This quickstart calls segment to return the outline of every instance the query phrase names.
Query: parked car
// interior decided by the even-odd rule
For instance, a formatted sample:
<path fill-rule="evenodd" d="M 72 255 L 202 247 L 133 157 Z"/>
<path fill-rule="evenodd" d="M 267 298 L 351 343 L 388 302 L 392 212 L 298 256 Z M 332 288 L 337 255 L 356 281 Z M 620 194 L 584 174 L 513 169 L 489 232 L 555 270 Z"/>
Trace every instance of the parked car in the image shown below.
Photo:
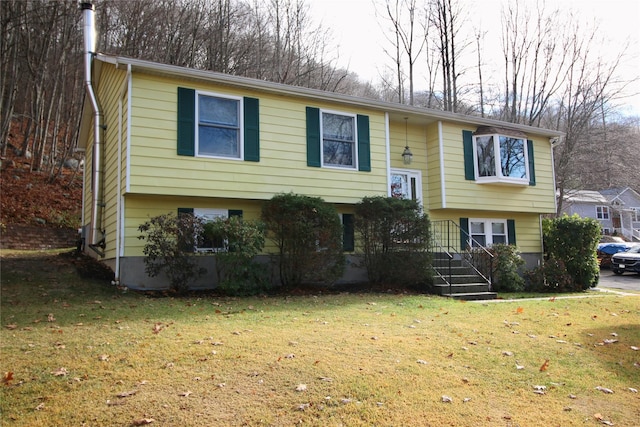
<path fill-rule="evenodd" d="M 625 252 L 638 245 L 633 243 L 623 242 L 614 242 L 612 243 L 602 243 L 598 244 L 597 251 L 597 257 L 599 264 L 600 268 L 606 268 L 611 266 L 611 258 L 615 253 Z"/>
<path fill-rule="evenodd" d="M 611 258 L 611 265 L 612 271 L 616 274 L 620 275 L 626 272 L 635 272 L 640 274 L 640 246 L 635 246 L 627 251 L 614 254 Z"/>

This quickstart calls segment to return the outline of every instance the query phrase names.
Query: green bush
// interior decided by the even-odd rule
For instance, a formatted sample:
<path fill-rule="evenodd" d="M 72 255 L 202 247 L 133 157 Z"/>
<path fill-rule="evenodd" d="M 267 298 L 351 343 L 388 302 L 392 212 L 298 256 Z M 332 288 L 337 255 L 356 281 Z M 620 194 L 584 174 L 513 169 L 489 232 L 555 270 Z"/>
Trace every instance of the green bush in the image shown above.
<path fill-rule="evenodd" d="M 596 250 L 601 234 L 600 224 L 597 220 L 590 218 L 582 218 L 576 215 L 570 216 L 565 215 L 548 221 L 542 228 L 547 231 L 544 236 L 545 251 L 548 259 L 555 259 L 563 263 L 572 282 L 567 291 L 577 291 L 584 290 L 597 285 L 599 277 L 599 268 L 596 254 Z"/>
<path fill-rule="evenodd" d="M 524 290 L 525 286 L 525 282 L 523 278 L 520 274 L 520 270 L 525 263 L 515 245 L 495 244 L 488 250 L 494 255 L 493 264 L 493 280 L 492 287 L 494 291 L 511 292 L 518 292 Z"/>
<path fill-rule="evenodd" d="M 206 269 L 200 268 L 195 259 L 193 250 L 197 245 L 197 240 L 202 232 L 202 221 L 192 215 L 183 215 L 177 216 L 171 213 L 154 217 L 139 226 L 138 230 L 142 233 L 138 238 L 147 241 L 142 252 L 146 255 L 144 259 L 145 271 L 149 277 L 156 277 L 163 271 L 167 276 L 172 290 L 179 293 L 183 293 L 188 290 L 191 283 L 206 273 Z"/>
<path fill-rule="evenodd" d="M 236 216 L 226 219 L 220 218 L 204 224 L 204 235 L 208 240 L 221 243 L 215 245 L 222 249 L 214 253 L 218 283 L 218 289 L 229 295 L 240 296 L 255 295 L 268 290 L 271 286 L 270 278 L 267 270 L 264 265 L 258 263 L 255 259 L 263 250 L 265 242 L 265 228 L 263 223 L 252 221 L 245 221 Z"/>
<path fill-rule="evenodd" d="M 527 290 L 534 292 L 570 292 L 573 288 L 573 281 L 571 277 L 567 272 L 565 265 L 562 261 L 554 258 L 546 259 L 544 264 L 531 270 L 525 272 L 524 276 Z"/>
<path fill-rule="evenodd" d="M 364 264 L 370 283 L 410 286 L 430 284 L 432 277 L 430 269 L 431 254 L 428 252 L 429 244 L 430 222 L 428 216 L 422 212 L 421 208 L 417 202 L 413 200 L 379 197 L 367 197 L 356 205 L 355 216 L 355 229 L 362 241 L 360 249 L 364 256 Z"/>
<path fill-rule="evenodd" d="M 319 198 L 289 193 L 276 195 L 263 205 L 261 217 L 268 231 L 268 236 L 274 243 L 278 250 L 277 264 L 282 285 L 293 286 L 305 283 L 321 283 L 327 285 L 333 284 L 344 273 L 345 259 L 342 248 L 342 226 L 336 209 Z"/>

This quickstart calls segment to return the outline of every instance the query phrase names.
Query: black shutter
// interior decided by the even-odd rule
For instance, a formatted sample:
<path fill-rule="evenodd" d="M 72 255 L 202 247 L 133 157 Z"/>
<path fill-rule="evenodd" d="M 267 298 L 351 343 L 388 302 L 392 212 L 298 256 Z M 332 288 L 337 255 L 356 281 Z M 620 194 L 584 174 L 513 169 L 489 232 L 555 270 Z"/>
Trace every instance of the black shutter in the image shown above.
<path fill-rule="evenodd" d="M 178 104 L 177 108 L 178 112 L 177 133 L 177 154 L 187 156 L 195 156 L 195 90 L 186 88 L 178 87 Z"/>
<path fill-rule="evenodd" d="M 244 99 L 244 160 L 247 161 L 259 162 L 260 158 L 259 139 L 259 99 L 246 97 Z"/>
<path fill-rule="evenodd" d="M 531 186 L 535 186 L 536 184 L 534 154 L 533 141 L 528 139 L 527 144 L 528 155 L 529 177 L 530 178 L 529 185 Z"/>
<path fill-rule="evenodd" d="M 463 154 L 464 158 L 465 180 L 475 180 L 474 162 L 473 141 L 473 132 L 469 131 L 463 130 Z"/>
<path fill-rule="evenodd" d="M 469 231 L 469 219 L 467 218 L 460 218 L 460 249 L 461 251 L 466 249 L 465 248 L 470 244 L 469 240 L 470 236 Z"/>
<path fill-rule="evenodd" d="M 311 167 L 321 167 L 320 154 L 320 140 L 321 136 L 320 123 L 319 109 L 314 107 L 306 107 L 306 121 L 307 143 L 307 165 Z"/>
<path fill-rule="evenodd" d="M 370 132 L 369 117 L 365 115 L 357 115 L 357 124 L 358 140 L 357 144 L 358 148 L 358 167 L 359 171 L 371 172 L 370 150 Z"/>
<path fill-rule="evenodd" d="M 343 230 L 343 251 L 348 252 L 354 251 L 355 247 L 354 219 L 354 214 L 342 214 Z"/>
<path fill-rule="evenodd" d="M 508 244 L 512 245 L 516 245 L 516 237 L 515 224 L 515 220 L 511 219 L 507 219 Z"/>

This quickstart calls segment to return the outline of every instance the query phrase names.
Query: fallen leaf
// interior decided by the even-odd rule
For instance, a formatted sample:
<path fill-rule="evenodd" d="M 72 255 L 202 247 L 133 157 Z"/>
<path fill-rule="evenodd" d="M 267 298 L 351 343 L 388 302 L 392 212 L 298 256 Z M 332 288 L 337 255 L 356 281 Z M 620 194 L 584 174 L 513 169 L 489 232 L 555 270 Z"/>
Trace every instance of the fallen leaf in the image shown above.
<path fill-rule="evenodd" d="M 519 307 L 516 309 L 516 313 L 519 314 L 523 313 L 524 310 L 523 307 Z"/>
<path fill-rule="evenodd" d="M 66 376 L 68 373 L 67 369 L 63 367 L 62 367 L 55 371 L 51 372 L 52 375 L 57 376 Z"/>
<path fill-rule="evenodd" d="M 6 328 L 10 330 L 15 330 L 17 328 L 17 324 L 9 324 L 4 326 L 6 327 Z"/>
<path fill-rule="evenodd" d="M 300 384 L 296 386 L 295 391 L 299 392 L 306 391 L 307 389 L 307 385 L 305 384 Z"/>
<path fill-rule="evenodd" d="M 6 385 L 10 385 L 10 382 L 13 381 L 13 372 L 5 372 L 4 376 L 2 380 L 2 383 Z"/>
<path fill-rule="evenodd" d="M 599 386 L 598 386 L 594 389 L 601 391 L 606 394 L 613 394 L 614 392 L 614 391 L 608 388 L 603 387 Z"/>
<path fill-rule="evenodd" d="M 153 331 L 154 334 L 158 334 L 163 328 L 163 324 L 161 323 L 155 323 L 152 331 Z"/>
<path fill-rule="evenodd" d="M 287 359 L 291 359 L 295 358 L 295 354 L 292 353 L 290 354 L 285 355 L 286 360 Z"/>
<path fill-rule="evenodd" d="M 444 403 L 452 403 L 453 401 L 454 400 L 450 397 L 446 395 L 442 395 L 441 400 Z"/>
<path fill-rule="evenodd" d="M 546 359 L 544 363 L 543 363 L 539 369 L 542 372 L 546 371 L 548 369 L 549 363 L 549 359 Z"/>
<path fill-rule="evenodd" d="M 547 387 L 543 385 L 535 385 L 533 386 L 534 390 L 539 391 L 546 391 Z"/>
<path fill-rule="evenodd" d="M 517 361 L 516 360 L 516 364 L 515 365 L 517 370 L 521 370 L 525 369 L 525 366 L 523 365 L 519 365 Z"/>
<path fill-rule="evenodd" d="M 106 354 L 102 354 L 98 356 L 98 360 L 103 361 L 107 361 L 109 360 L 109 356 Z"/>
<path fill-rule="evenodd" d="M 137 390 L 131 390 L 133 391 L 123 392 L 116 395 L 116 396 L 120 398 L 124 398 L 132 396 L 136 394 L 137 392 Z"/>
<path fill-rule="evenodd" d="M 156 421 L 152 418 L 145 418 L 143 419 L 135 420 L 132 422 L 132 426 L 138 426 L 147 425 L 152 423 Z"/>
<path fill-rule="evenodd" d="M 38 411 L 43 410 L 45 408 L 45 404 L 43 403 L 41 403 L 37 406 L 36 406 L 35 410 Z"/>
<path fill-rule="evenodd" d="M 629 386 L 628 390 L 633 393 L 638 393 L 638 390 L 634 388 L 630 387 Z"/>
<path fill-rule="evenodd" d="M 191 394 L 193 393 L 190 391 L 185 391 L 187 392 L 180 393 L 179 396 L 183 397 L 187 397 Z"/>
<path fill-rule="evenodd" d="M 50 322 L 55 322 L 56 319 L 55 318 L 53 314 L 51 312 L 49 315 L 48 313 L 47 321 Z"/>
<path fill-rule="evenodd" d="M 297 406 L 297 410 L 302 411 L 303 411 L 309 408 L 310 406 L 310 404 L 306 403 L 305 404 L 301 404 Z"/>
<path fill-rule="evenodd" d="M 420 359 L 418 359 L 417 362 L 419 364 L 427 365 L 428 363 L 427 361 Z"/>
<path fill-rule="evenodd" d="M 513 352 L 509 351 L 502 351 L 502 355 L 505 356 L 513 356 L 514 354 Z"/>
<path fill-rule="evenodd" d="M 112 401 L 108 399 L 106 401 L 107 406 L 121 406 L 126 404 L 126 402 L 124 401 Z"/>
<path fill-rule="evenodd" d="M 640 347 L 634 346 L 629 347 L 634 351 L 636 351 L 640 350 Z"/>

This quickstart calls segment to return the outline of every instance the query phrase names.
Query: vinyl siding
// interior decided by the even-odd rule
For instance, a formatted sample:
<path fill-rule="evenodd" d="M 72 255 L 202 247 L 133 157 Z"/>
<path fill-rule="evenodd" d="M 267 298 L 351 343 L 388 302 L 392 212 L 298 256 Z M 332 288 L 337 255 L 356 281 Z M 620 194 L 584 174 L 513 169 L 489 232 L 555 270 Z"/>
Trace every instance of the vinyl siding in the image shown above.
<path fill-rule="evenodd" d="M 178 82 L 158 77 L 137 75 L 133 78 L 131 133 L 131 193 L 166 195 L 187 195 L 197 197 L 216 197 L 268 200 L 276 193 L 289 192 L 321 197 L 331 203 L 353 203 L 365 196 L 380 195 L 386 190 L 386 168 L 384 115 L 365 110 L 345 109 L 331 103 L 313 104 L 314 107 L 367 115 L 370 119 L 371 151 L 372 172 L 306 167 L 306 140 L 305 101 L 200 84 L 192 88 L 215 93 L 254 97 L 260 99 L 260 162 L 246 162 L 239 160 L 176 156 L 177 111 L 177 92 Z"/>
<path fill-rule="evenodd" d="M 528 135 L 528 139 L 534 141 L 536 186 L 526 186 L 498 184 L 480 184 L 474 181 L 465 180 L 462 137 L 462 130 L 470 130 L 475 131 L 475 127 L 467 128 L 448 123 L 443 123 L 443 134 L 445 173 L 445 185 L 447 208 L 458 209 L 484 210 L 488 211 L 495 210 L 497 206 L 502 210 L 508 212 L 555 213 L 555 207 L 551 155 L 551 145 L 547 138 L 539 138 L 534 135 Z"/>

